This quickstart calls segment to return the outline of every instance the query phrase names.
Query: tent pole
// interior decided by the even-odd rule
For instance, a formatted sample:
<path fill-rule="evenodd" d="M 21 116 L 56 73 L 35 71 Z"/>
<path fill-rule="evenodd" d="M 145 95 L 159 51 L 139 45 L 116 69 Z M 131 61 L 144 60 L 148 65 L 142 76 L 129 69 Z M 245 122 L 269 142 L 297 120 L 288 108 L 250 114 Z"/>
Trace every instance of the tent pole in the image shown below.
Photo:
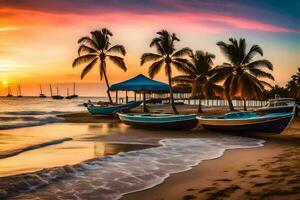
<path fill-rule="evenodd" d="M 116 104 L 118 104 L 118 91 L 116 89 Z"/>
<path fill-rule="evenodd" d="M 147 112 L 146 103 L 146 95 L 144 90 L 143 93 L 143 111 L 146 112 Z"/>

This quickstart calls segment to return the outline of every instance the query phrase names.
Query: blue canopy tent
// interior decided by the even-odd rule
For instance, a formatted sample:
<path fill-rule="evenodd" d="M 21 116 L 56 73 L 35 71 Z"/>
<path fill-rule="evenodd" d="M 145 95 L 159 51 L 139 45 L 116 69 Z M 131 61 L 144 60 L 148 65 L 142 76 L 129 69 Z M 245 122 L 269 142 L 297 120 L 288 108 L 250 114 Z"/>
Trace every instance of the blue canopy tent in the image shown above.
<path fill-rule="evenodd" d="M 113 84 L 110 88 L 111 91 L 128 91 L 143 92 L 143 100 L 144 110 L 146 113 L 146 102 L 145 93 L 148 92 L 155 92 L 153 91 L 160 92 L 169 92 L 169 88 L 170 89 L 168 84 L 157 81 L 150 79 L 142 74 L 137 75 L 137 76 L 125 81 L 119 83 Z"/>

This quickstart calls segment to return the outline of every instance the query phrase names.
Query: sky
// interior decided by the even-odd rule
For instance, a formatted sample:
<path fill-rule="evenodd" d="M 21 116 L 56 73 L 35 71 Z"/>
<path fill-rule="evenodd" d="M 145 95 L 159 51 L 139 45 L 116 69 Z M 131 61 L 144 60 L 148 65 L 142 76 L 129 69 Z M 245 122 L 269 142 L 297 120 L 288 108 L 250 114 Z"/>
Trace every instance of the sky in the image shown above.
<path fill-rule="evenodd" d="M 76 82 L 79 95 L 86 96 L 105 96 L 105 87 L 104 82 L 99 80 L 99 74 L 96 68 L 81 81 L 80 76 L 82 67 L 72 68 L 72 62 L 76 58 L 78 46 L 77 42 L 80 37 L 89 35 L 91 31 L 105 27 L 112 31 L 111 43 L 124 45 L 127 52 L 125 60 L 128 69 L 126 74 L 111 63 L 108 63 L 108 76 L 111 83 L 115 83 L 132 77 L 141 73 L 147 75 L 149 65 L 140 66 L 140 56 L 146 52 L 156 52 L 148 46 L 156 32 L 163 29 L 176 33 L 180 41 L 176 44 L 176 48 L 189 47 L 195 50 L 207 51 L 216 55 L 215 66 L 227 61 L 216 44 L 219 41 L 228 41 L 229 37 L 246 38 L 248 50 L 254 44 L 260 45 L 264 51 L 263 57 L 259 56 L 255 59 L 268 59 L 273 63 L 275 80 L 269 83 L 283 86 L 300 65 L 299 57 L 300 53 L 300 1 L 294 0 L 272 0 L 258 1 L 228 0 L 151 0 L 106 0 L 45 0 L 41 1 L 31 0 L 0 0 L 0 95 L 6 95 L 7 86 L 11 87 L 14 93 L 20 83 L 24 95 L 38 95 L 40 83 L 45 93 L 49 94 L 48 84 L 59 85 L 61 94 L 66 95 L 66 89 L 72 87 L 72 83 Z M 165 72 L 161 71 L 154 79 L 166 82 Z M 179 75 L 175 70 L 174 75 Z"/>

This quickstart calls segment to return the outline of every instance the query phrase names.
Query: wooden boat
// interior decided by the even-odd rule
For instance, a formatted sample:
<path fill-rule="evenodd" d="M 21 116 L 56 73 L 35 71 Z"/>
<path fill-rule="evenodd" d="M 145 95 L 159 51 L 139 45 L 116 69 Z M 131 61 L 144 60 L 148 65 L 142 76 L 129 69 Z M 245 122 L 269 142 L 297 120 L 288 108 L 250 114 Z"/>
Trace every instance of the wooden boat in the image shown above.
<path fill-rule="evenodd" d="M 55 95 L 53 95 L 52 88 L 51 84 L 49 85 L 50 87 L 50 91 L 52 99 L 59 100 L 65 99 L 64 98 L 64 97 L 60 95 L 59 94 L 59 90 L 57 85 L 57 94 Z"/>
<path fill-rule="evenodd" d="M 21 86 L 20 85 L 18 86 L 17 97 L 23 97 L 21 90 Z"/>
<path fill-rule="evenodd" d="M 42 90 L 42 86 L 40 84 L 40 93 L 39 97 L 42 98 L 46 98 L 46 96 L 43 92 Z"/>
<path fill-rule="evenodd" d="M 8 90 L 6 97 L 13 97 L 11 90 L 11 88 L 9 86 L 7 90 Z"/>
<path fill-rule="evenodd" d="M 112 115 L 118 112 L 125 110 L 129 110 L 138 107 L 140 104 L 141 106 L 142 101 L 135 101 L 127 104 L 110 105 L 102 106 L 96 106 L 90 103 L 86 104 L 87 109 L 91 114 L 95 116 Z"/>
<path fill-rule="evenodd" d="M 73 85 L 73 95 L 69 95 L 69 90 L 67 87 L 67 96 L 64 98 L 69 99 L 78 98 L 78 96 L 75 92 L 75 82 Z"/>
<path fill-rule="evenodd" d="M 119 119 L 124 123 L 131 126 L 147 128 L 164 129 L 173 129 L 177 130 L 182 129 L 190 129 L 195 127 L 198 123 L 198 121 L 195 114 L 189 115 L 185 115 L 163 114 L 150 114 L 130 113 L 118 113 Z"/>
<path fill-rule="evenodd" d="M 276 113 L 264 114 L 260 115 L 254 112 L 233 112 L 220 116 L 202 116 L 198 117 L 201 124 L 204 128 L 210 129 L 218 131 L 238 131 L 242 133 L 241 131 L 250 132 L 262 132 L 277 133 L 281 133 L 289 124 L 293 120 L 295 108 L 294 107 L 294 111 L 289 113 Z"/>
<path fill-rule="evenodd" d="M 270 99 L 267 104 L 263 107 L 256 109 L 255 112 L 264 114 L 269 113 L 275 113 L 292 112 L 293 110 L 295 105 L 296 105 L 296 109 L 295 113 L 296 117 L 298 113 L 300 108 L 299 107 L 296 103 L 295 99 L 291 98 L 285 98 L 275 97 L 274 99 Z"/>

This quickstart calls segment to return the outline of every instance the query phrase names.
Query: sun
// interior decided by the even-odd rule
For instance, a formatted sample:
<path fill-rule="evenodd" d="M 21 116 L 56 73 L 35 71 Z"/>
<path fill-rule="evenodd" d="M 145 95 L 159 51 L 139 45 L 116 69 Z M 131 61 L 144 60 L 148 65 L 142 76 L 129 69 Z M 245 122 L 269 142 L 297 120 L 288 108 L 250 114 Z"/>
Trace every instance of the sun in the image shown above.
<path fill-rule="evenodd" d="M 3 81 L 3 84 L 6 85 L 9 83 L 7 81 Z"/>

